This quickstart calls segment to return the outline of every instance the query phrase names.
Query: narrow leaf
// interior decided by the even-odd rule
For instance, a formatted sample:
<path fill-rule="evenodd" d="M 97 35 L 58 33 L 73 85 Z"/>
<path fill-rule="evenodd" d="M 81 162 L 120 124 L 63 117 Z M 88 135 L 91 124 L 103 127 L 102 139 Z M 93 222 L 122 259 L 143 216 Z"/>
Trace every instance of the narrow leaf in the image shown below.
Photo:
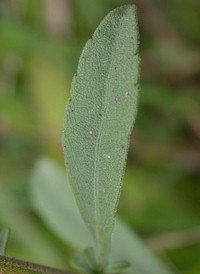
<path fill-rule="evenodd" d="M 87 43 L 82 53 L 79 63 L 77 73 L 73 79 L 71 90 L 71 99 L 66 106 L 65 121 L 64 140 L 63 144 L 66 163 L 68 166 L 70 183 L 76 199 L 80 212 L 94 239 L 96 252 L 96 256 L 99 265 L 104 265 L 109 254 L 111 237 L 114 224 L 114 218 L 120 193 L 122 180 L 129 142 L 129 138 L 136 115 L 138 90 L 138 68 L 139 64 L 138 47 L 138 33 L 135 7 L 131 5 L 127 5 L 113 10 L 102 22 L 95 32 L 92 38 Z"/>
<path fill-rule="evenodd" d="M 94 252 L 92 248 L 88 248 L 83 251 L 82 252 L 75 255 L 70 262 L 70 265 L 76 270 L 82 271 L 81 272 L 81 274 L 84 270 L 84 273 L 90 274 L 94 273 L 93 270 L 97 267 L 96 264 L 95 258 L 94 256 Z"/>
<path fill-rule="evenodd" d="M 63 240 L 67 244 L 71 244 L 75 249 L 83 250 L 92 244 L 87 230 L 79 214 L 74 198 L 64 171 L 52 161 L 46 158 L 42 158 L 37 162 L 31 182 L 31 190 L 33 207 L 53 232 Z M 114 261 L 125 260 L 131 262 L 131 267 L 120 273 L 127 274 L 139 273 L 142 274 L 153 274 L 157 273 L 162 274 L 172 274 L 173 272 L 169 270 L 151 253 L 133 231 L 128 228 L 126 224 L 125 224 L 117 218 L 117 220 L 113 234 L 111 253 L 111 260 Z M 79 255 L 78 265 L 83 267 L 83 259 Z"/>
<path fill-rule="evenodd" d="M 118 273 L 122 273 L 123 270 L 124 272 L 124 270 L 129 268 L 130 267 L 130 263 L 126 261 L 116 261 L 118 262 L 113 262 L 108 265 L 105 270 L 105 271 L 107 274 L 111 274 L 114 273 L 114 274 Z"/>
<path fill-rule="evenodd" d="M 125 274 L 153 274 L 157 273 L 162 274 L 172 274 L 173 271 L 164 266 L 162 262 L 157 258 L 152 253 L 142 242 L 132 229 L 131 229 L 124 223 L 118 218 L 116 222 L 116 226 L 115 226 L 112 244 L 111 252 L 111 256 L 115 260 L 125 260 L 131 263 L 131 267 L 122 272 Z"/>
<path fill-rule="evenodd" d="M 86 274 L 87 273 L 92 274 L 92 271 L 91 270 L 85 261 L 82 254 L 81 253 L 77 253 L 79 254 L 76 254 L 76 256 L 74 256 L 70 262 L 70 266 L 75 270 L 76 270 L 81 273 L 84 274 L 82 273 Z"/>
<path fill-rule="evenodd" d="M 8 236 L 9 230 L 7 229 L 3 229 L 5 230 L 1 230 L 0 233 L 0 255 L 5 255 L 6 247 Z"/>

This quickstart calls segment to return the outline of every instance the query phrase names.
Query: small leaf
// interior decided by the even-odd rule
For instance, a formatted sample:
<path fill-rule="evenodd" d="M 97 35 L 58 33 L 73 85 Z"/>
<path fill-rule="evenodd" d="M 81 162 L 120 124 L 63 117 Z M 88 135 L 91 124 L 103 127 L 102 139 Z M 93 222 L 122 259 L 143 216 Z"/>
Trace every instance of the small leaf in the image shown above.
<path fill-rule="evenodd" d="M 105 269 L 106 274 L 113 274 L 120 273 L 130 267 L 132 265 L 129 262 L 125 261 L 116 261 L 118 262 L 113 262 L 108 265 Z"/>
<path fill-rule="evenodd" d="M 78 271 L 82 273 L 92 274 L 92 272 L 90 268 L 84 259 L 82 255 L 82 254 L 79 253 L 75 255 L 70 261 L 70 265 L 73 269 Z"/>
<path fill-rule="evenodd" d="M 0 255 L 4 256 L 5 254 L 7 241 L 8 239 L 9 230 L 7 229 L 3 229 L 5 230 L 1 230 L 0 233 Z"/>
<path fill-rule="evenodd" d="M 82 53 L 79 63 L 77 73 L 73 79 L 71 90 L 71 99 L 66 106 L 64 138 L 63 142 L 65 159 L 69 172 L 69 180 L 82 216 L 94 239 L 96 256 L 99 265 L 105 265 L 109 254 L 111 237 L 114 225 L 114 218 L 120 194 L 123 174 L 129 143 L 129 139 L 137 109 L 139 64 L 138 47 L 138 33 L 135 7 L 131 5 L 127 5 L 116 9 L 109 13 L 96 30 L 92 38 L 87 43 Z"/>
<path fill-rule="evenodd" d="M 86 273 L 92 274 L 97 268 L 96 261 L 94 255 L 94 251 L 92 247 L 88 247 L 90 248 L 87 248 L 82 252 L 75 255 L 70 262 L 70 264 L 74 269 L 79 271 L 83 271 Z"/>
<path fill-rule="evenodd" d="M 90 268 L 94 270 L 97 269 L 96 261 L 95 258 L 94 253 L 95 255 L 94 249 L 92 247 L 88 247 L 90 248 L 85 249 L 83 253 L 83 255 L 85 259 L 85 260 Z"/>

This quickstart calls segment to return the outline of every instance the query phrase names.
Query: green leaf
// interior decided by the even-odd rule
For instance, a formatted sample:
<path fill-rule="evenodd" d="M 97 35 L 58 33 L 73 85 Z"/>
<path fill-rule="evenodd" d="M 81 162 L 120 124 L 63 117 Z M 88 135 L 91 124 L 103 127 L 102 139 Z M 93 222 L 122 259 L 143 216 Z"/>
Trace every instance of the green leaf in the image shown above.
<path fill-rule="evenodd" d="M 81 271 L 81 274 L 84 270 L 84 273 L 90 274 L 94 273 L 93 270 L 97 268 L 96 261 L 94 256 L 94 252 L 93 248 L 89 247 L 82 251 L 82 252 L 75 255 L 70 262 L 70 265 L 76 270 Z"/>
<path fill-rule="evenodd" d="M 111 257 L 113 257 L 113 260 L 125 260 L 131 263 L 131 267 L 122 273 L 131 274 L 153 274 L 157 273 L 162 274 L 172 274 L 173 272 L 164 266 L 162 262 L 152 254 L 150 250 L 144 246 L 142 242 L 132 229 L 131 229 L 124 223 L 118 218 L 116 222 L 113 238 L 111 252 Z"/>
<path fill-rule="evenodd" d="M 135 6 L 127 5 L 113 10 L 102 22 L 95 32 L 92 38 L 87 43 L 82 53 L 79 63 L 77 73 L 73 79 L 71 90 L 71 99 L 66 106 L 64 138 L 63 144 L 64 148 L 65 159 L 69 172 L 69 180 L 82 216 L 94 239 L 97 263 L 101 266 L 106 264 L 110 248 L 111 235 L 114 227 L 114 218 L 121 189 L 121 185 L 128 149 L 129 139 L 136 113 L 137 107 L 139 66 L 138 45 L 138 33 Z"/>
<path fill-rule="evenodd" d="M 31 193 L 32 203 L 34 208 L 44 221 L 64 242 L 69 243 L 76 249 L 83 250 L 92 245 L 89 233 L 82 220 L 76 204 L 74 198 L 64 171 L 52 161 L 46 158 L 42 158 L 37 163 L 35 167 L 31 182 Z M 111 253 L 111 260 L 116 261 L 125 260 L 131 262 L 131 267 L 120 273 L 127 274 L 153 274 L 157 273 L 162 274 L 172 274 L 173 272 L 167 269 L 144 245 L 134 232 L 127 227 L 118 217 L 113 234 Z M 82 257 L 80 262 L 83 262 Z"/>
<path fill-rule="evenodd" d="M 7 241 L 8 237 L 9 231 L 8 229 L 4 229 L 0 231 L 0 255 L 5 255 Z"/>
<path fill-rule="evenodd" d="M 70 266 L 75 270 L 76 270 L 81 273 L 93 274 L 91 272 L 91 270 L 84 259 L 83 254 L 79 253 L 77 254 L 72 258 L 70 262 Z"/>
<path fill-rule="evenodd" d="M 108 265 L 105 269 L 105 272 L 108 274 L 113 274 L 120 273 L 126 269 L 130 267 L 130 263 L 126 261 L 116 261 L 118 262 L 113 262 Z"/>

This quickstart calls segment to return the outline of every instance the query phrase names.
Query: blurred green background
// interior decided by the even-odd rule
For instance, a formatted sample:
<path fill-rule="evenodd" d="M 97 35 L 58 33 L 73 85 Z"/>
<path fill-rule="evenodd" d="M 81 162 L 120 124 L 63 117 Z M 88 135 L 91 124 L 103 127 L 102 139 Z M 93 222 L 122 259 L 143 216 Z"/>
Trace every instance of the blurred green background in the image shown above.
<path fill-rule="evenodd" d="M 138 116 L 132 136 L 127 168 L 124 180 L 124 186 L 119 208 L 119 214 L 144 240 L 149 247 L 180 273 L 187 274 L 200 274 L 200 94 L 199 90 L 200 74 L 200 54 L 199 50 L 200 40 L 200 2 L 196 0 L 138 0 L 132 1 L 108 0 L 0 0 L 0 228 L 9 227 L 11 232 L 8 248 L 8 255 L 58 267 L 66 267 L 67 256 L 73 251 L 64 245 L 48 228 L 32 209 L 29 196 L 29 178 L 35 162 L 41 154 L 48 156 L 64 166 L 61 144 L 64 107 L 69 94 L 70 83 L 75 70 L 82 47 L 105 15 L 112 9 L 125 3 L 136 3 L 138 10 L 140 37 L 140 48 L 142 61 L 141 70 L 141 90 Z"/>

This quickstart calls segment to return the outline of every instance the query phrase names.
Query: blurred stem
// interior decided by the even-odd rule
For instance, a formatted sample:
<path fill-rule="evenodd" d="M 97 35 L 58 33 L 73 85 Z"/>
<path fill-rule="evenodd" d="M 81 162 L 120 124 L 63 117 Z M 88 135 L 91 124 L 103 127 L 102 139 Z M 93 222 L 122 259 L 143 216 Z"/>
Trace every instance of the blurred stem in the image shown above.
<path fill-rule="evenodd" d="M 192 228 L 183 230 L 184 231 L 171 232 L 159 235 L 156 236 L 145 240 L 145 241 L 153 250 L 158 251 L 163 251 L 167 249 L 170 249 L 181 248 L 181 247 L 193 244 L 200 243 L 200 226 Z"/>
<path fill-rule="evenodd" d="M 44 17 L 46 25 L 46 27 L 50 34 L 54 36 L 55 37 L 65 36 L 65 34 L 70 32 L 70 21 L 71 21 L 70 17 L 70 13 L 69 0 L 56 0 L 58 1 L 50 0 L 43 0 L 44 4 Z"/>
<path fill-rule="evenodd" d="M 146 1 L 147 0 L 135 0 L 135 3 L 138 8 L 139 18 L 140 20 L 141 18 L 141 24 L 154 39 L 158 44 L 162 44 L 169 43 L 173 45 L 173 47 L 178 48 L 182 46 L 182 41 L 180 37 L 173 27 L 173 26 L 169 21 L 165 15 L 154 1 L 150 0 Z M 142 16 L 139 15 L 141 14 Z"/>

